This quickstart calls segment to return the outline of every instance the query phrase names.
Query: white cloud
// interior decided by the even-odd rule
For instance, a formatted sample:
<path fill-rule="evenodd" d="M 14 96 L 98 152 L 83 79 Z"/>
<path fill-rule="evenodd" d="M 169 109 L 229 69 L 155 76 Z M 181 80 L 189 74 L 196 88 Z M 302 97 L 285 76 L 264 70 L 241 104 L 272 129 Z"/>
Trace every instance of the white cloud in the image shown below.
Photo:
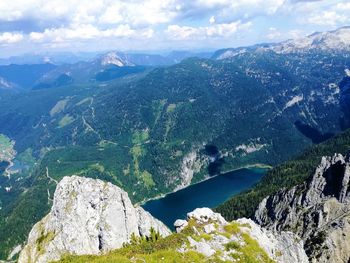
<path fill-rule="evenodd" d="M 120 23 L 127 23 L 133 25 L 150 25 L 168 22 L 179 12 L 178 7 L 175 0 L 151 0 L 143 1 L 139 0 L 129 1 L 121 0 L 117 1 L 109 0 L 94 1 L 86 0 L 32 0 L 14 0 L 10 1 L 0 1 L 0 11 L 1 15 L 0 20 L 12 21 L 24 19 L 33 19 L 42 21 L 60 19 L 70 24 L 82 24 L 91 23 L 97 21 L 101 23 L 111 24 Z"/>
<path fill-rule="evenodd" d="M 197 39 L 199 40 L 214 37 L 229 37 L 235 34 L 238 30 L 245 29 L 250 27 L 251 23 L 242 23 L 240 20 L 235 22 L 229 23 L 217 24 L 205 27 L 196 27 L 186 26 L 172 25 L 168 26 L 166 32 L 170 39 L 176 40 Z"/>
<path fill-rule="evenodd" d="M 306 35 L 307 33 L 301 30 L 295 29 L 287 31 L 286 32 L 278 29 L 274 27 L 270 27 L 267 32 L 266 37 L 268 40 L 275 41 L 280 41 L 290 39 L 298 39 Z"/>
<path fill-rule="evenodd" d="M 61 42 L 77 40 L 101 39 L 104 38 L 121 38 L 125 37 L 138 38 L 149 38 L 153 36 L 153 29 L 133 29 L 128 25 L 120 25 L 116 27 L 107 29 L 105 30 L 101 30 L 96 27 L 92 25 L 88 24 L 89 25 L 81 25 L 69 28 L 59 28 L 47 29 L 43 32 L 33 32 L 29 34 L 29 39 L 34 42 Z"/>
<path fill-rule="evenodd" d="M 312 26 L 329 27 L 333 28 L 346 25 L 346 24 L 350 23 L 350 4 L 348 0 L 325 0 L 323 1 L 299 1 L 295 4 L 285 5 L 284 10 L 283 9 L 285 15 L 295 14 L 295 20 L 301 27 L 308 26 Z"/>
<path fill-rule="evenodd" d="M 119 23 L 123 21 L 123 17 L 122 12 L 123 14 L 123 9 L 120 3 L 116 2 L 104 11 L 99 18 L 99 22 L 105 24 L 114 24 Z"/>
<path fill-rule="evenodd" d="M 214 24 L 216 21 L 215 16 L 211 16 L 209 20 L 209 22 L 210 24 Z"/>
<path fill-rule="evenodd" d="M 0 34 L 0 44 L 11 44 L 16 43 L 22 41 L 24 37 L 23 36 L 21 33 L 18 33 L 7 32 Z"/>
<path fill-rule="evenodd" d="M 307 19 L 308 22 L 312 24 L 319 25 L 324 25 L 335 26 L 339 24 L 345 23 L 350 21 L 350 17 L 348 15 L 337 13 L 339 12 L 333 11 L 325 11 L 320 13 L 314 14 Z"/>
<path fill-rule="evenodd" d="M 346 11 L 350 11 L 350 2 L 345 3 L 345 2 L 343 3 L 339 3 L 336 5 L 336 9 L 339 10 Z"/>
<path fill-rule="evenodd" d="M 266 36 L 268 38 L 266 39 L 273 40 L 279 39 L 281 38 L 283 34 L 277 29 L 273 27 L 270 27 Z"/>
<path fill-rule="evenodd" d="M 99 41 L 115 39 L 119 43 L 130 43 L 133 47 L 137 44 L 144 49 L 144 44 L 140 41 L 132 41 L 145 39 L 147 43 L 163 44 L 167 48 L 176 48 L 174 41 L 184 46 L 190 43 L 195 47 L 206 44 L 225 45 L 232 42 L 222 42 L 221 39 L 237 36 L 232 46 L 242 45 L 271 40 L 278 41 L 290 38 L 296 38 L 303 34 L 317 30 L 330 29 L 350 23 L 350 5 L 349 0 L 323 0 L 317 1 L 297 0 L 164 0 L 21 0 L 0 0 L 0 23 L 18 25 L 29 22 L 24 26 L 25 30 L 20 28 L 11 33 L 8 28 L 2 29 L 8 33 L 0 33 L 0 42 L 15 45 L 19 42 L 28 43 L 33 46 L 38 45 L 42 46 L 63 47 L 69 42 L 80 41 L 81 46 L 87 45 L 98 46 Z M 246 29 L 253 24 L 249 29 L 250 34 L 236 34 L 241 30 Z"/>

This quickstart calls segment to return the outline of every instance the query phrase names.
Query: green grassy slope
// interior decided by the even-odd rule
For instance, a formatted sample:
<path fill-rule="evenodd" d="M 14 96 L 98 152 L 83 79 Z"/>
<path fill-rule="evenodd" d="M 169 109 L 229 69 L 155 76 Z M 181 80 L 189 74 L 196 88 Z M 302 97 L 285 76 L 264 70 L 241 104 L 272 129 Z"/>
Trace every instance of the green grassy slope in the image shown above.
<path fill-rule="evenodd" d="M 93 263 L 116 262 L 139 262 L 156 263 L 160 262 L 169 263 L 201 263 L 208 262 L 223 263 L 230 262 L 234 259 L 238 262 L 263 263 L 273 263 L 274 261 L 270 259 L 266 252 L 261 248 L 256 240 L 252 238 L 242 228 L 247 226 L 234 222 L 230 223 L 225 226 L 223 230 L 219 229 L 209 234 L 203 231 L 203 225 L 190 220 L 188 225 L 181 233 L 174 233 L 168 237 L 162 238 L 153 237 L 149 238 L 132 238 L 130 244 L 126 244 L 123 248 L 110 252 L 104 255 L 92 256 L 68 256 L 59 261 L 61 263 L 82 263 L 89 262 Z M 239 241 L 228 242 L 221 251 L 218 247 L 215 254 L 209 257 L 197 252 L 190 248 L 188 238 L 190 237 L 198 242 L 204 240 L 208 241 L 218 237 L 231 238 Z M 229 253 L 232 258 L 231 260 L 224 260 L 222 257 L 224 250 Z M 187 252 L 179 252 L 180 248 L 185 248 Z"/>

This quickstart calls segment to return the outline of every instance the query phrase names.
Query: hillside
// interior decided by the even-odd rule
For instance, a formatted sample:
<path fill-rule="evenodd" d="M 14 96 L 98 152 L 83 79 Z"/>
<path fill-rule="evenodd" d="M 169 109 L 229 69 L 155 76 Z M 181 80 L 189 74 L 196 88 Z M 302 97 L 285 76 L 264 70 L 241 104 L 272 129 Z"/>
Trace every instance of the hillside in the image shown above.
<path fill-rule="evenodd" d="M 254 220 L 260 225 L 272 231 L 290 231 L 294 233 L 304 241 L 304 248 L 310 262 L 320 262 L 335 263 L 348 261 L 350 254 L 350 249 L 348 243 L 348 236 L 350 231 L 349 220 L 349 214 L 350 210 L 349 203 L 349 188 L 350 164 L 349 155 L 344 156 L 335 152 L 332 156 L 323 156 L 312 174 L 303 183 L 288 189 L 281 189 L 276 193 L 265 198 L 260 204 L 254 215 Z"/>
<path fill-rule="evenodd" d="M 0 89 L 19 89 L 26 90 L 31 89 L 38 80 L 44 75 L 55 69 L 56 67 L 55 65 L 48 63 L 44 64 L 40 64 L 28 65 L 27 64 L 21 65 L 17 65 L 13 64 L 9 65 L 0 65 Z"/>
<path fill-rule="evenodd" d="M 233 197 L 215 209 L 215 210 L 223 215 L 227 220 L 231 220 L 242 217 L 252 217 L 259 204 L 265 197 L 273 194 L 284 188 L 289 188 L 302 183 L 314 172 L 315 168 L 323 156 L 331 156 L 335 153 L 347 154 L 350 149 L 350 130 L 345 131 L 345 132 L 318 145 L 313 146 L 308 149 L 302 154 L 297 157 L 278 166 L 269 171 L 265 177 L 254 187 L 250 190 Z"/>

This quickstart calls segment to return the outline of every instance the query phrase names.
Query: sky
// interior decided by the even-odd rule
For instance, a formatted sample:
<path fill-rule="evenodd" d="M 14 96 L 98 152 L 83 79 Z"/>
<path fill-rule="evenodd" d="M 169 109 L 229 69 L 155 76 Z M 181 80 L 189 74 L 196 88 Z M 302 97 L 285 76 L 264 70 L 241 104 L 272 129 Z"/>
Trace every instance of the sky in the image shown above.
<path fill-rule="evenodd" d="M 344 26 L 350 25 L 350 0 L 150 0 L 146 1 L 134 0 L 0 0 L 0 58 L 28 53 L 61 52 L 59 51 L 86 52 L 108 50 L 135 51 L 184 50 L 213 50 L 221 48 L 243 46 L 266 42 L 276 42 L 292 38 L 298 38 L 317 31 L 328 31 Z"/>

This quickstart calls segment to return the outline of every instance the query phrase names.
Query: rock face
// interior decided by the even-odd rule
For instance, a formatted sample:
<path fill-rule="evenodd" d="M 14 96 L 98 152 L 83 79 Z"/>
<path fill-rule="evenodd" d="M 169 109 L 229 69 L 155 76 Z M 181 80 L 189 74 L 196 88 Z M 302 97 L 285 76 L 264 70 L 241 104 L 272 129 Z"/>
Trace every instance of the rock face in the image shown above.
<path fill-rule="evenodd" d="M 302 185 L 294 187 L 288 190 L 282 190 L 276 194 L 265 198 L 260 204 L 258 209 L 255 214 L 255 221 L 262 226 L 274 231 L 290 230 L 299 236 L 304 242 L 304 248 L 308 255 L 311 262 L 348 262 L 350 255 L 350 244 L 349 240 L 350 230 L 350 191 L 349 187 L 350 171 L 350 166 L 349 157 L 345 157 L 339 154 L 337 154 L 332 157 L 322 157 L 321 162 L 309 180 Z"/>
<path fill-rule="evenodd" d="M 130 66 L 135 66 L 133 63 L 128 60 L 125 54 L 119 54 L 115 52 L 110 52 L 104 55 L 100 58 L 102 67 L 103 66 L 110 65 L 114 65 L 119 67 Z"/>
<path fill-rule="evenodd" d="M 180 181 L 177 186 L 174 190 L 175 191 L 185 188 L 185 187 L 190 185 L 192 180 L 195 173 L 199 172 L 202 165 L 201 161 L 196 151 L 192 151 L 187 155 L 183 158 L 180 176 Z"/>
<path fill-rule="evenodd" d="M 239 257 L 245 249 L 248 250 L 252 239 L 258 244 L 259 248 L 253 247 L 257 254 L 255 260 L 264 253 L 271 259 L 277 262 L 286 263 L 307 263 L 308 259 L 304 250 L 302 241 L 295 243 L 294 242 L 299 239 L 295 234 L 285 231 L 275 234 L 271 231 L 264 229 L 250 219 L 243 218 L 229 223 L 219 214 L 214 212 L 208 208 L 197 208 L 192 212 L 187 214 L 187 224 L 184 224 L 183 220 L 176 220 L 175 225 L 177 232 L 181 232 L 186 227 L 192 227 L 193 236 L 188 236 L 188 245 L 183 245 L 181 251 L 195 250 L 209 258 L 219 254 L 219 260 L 236 262 Z M 265 258 L 260 262 L 271 262 Z"/>
<path fill-rule="evenodd" d="M 19 262 L 47 262 L 60 259 L 65 254 L 73 254 L 78 255 L 103 253 L 115 249 L 120 248 L 124 243 L 129 241 L 132 234 L 139 236 L 149 236 L 151 227 L 164 236 L 171 233 L 164 224 L 154 218 L 140 207 L 133 207 L 127 193 L 116 186 L 99 180 L 91 179 L 75 176 L 64 177 L 57 187 L 55 192 L 53 205 L 50 213 L 34 226 L 29 235 L 27 244 L 22 251 L 19 258 Z"/>

